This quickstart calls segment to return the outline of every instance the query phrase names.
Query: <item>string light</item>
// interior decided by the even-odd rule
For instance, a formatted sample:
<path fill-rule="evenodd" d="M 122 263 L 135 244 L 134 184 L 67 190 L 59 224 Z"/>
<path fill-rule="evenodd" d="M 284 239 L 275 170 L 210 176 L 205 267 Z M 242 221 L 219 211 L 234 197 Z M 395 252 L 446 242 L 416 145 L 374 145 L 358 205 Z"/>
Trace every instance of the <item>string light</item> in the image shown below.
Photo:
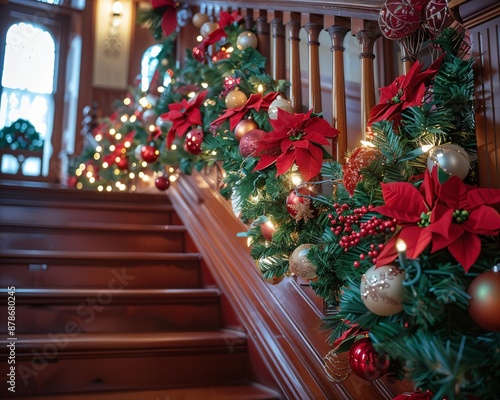
<path fill-rule="evenodd" d="M 79 189 L 82 189 L 83 188 L 83 184 L 80 182 L 78 182 L 76 186 L 78 190 Z"/>
<path fill-rule="evenodd" d="M 131 99 L 127 97 L 127 99 L 126 97 L 123 101 L 124 105 L 130 105 L 131 103 Z"/>
<path fill-rule="evenodd" d="M 129 121 L 133 123 L 134 122 L 137 120 L 137 116 L 136 115 L 132 115 L 129 119 Z"/>
<path fill-rule="evenodd" d="M 146 108 L 149 104 L 149 102 L 147 98 L 145 97 L 141 97 L 139 100 L 139 104 L 144 108 Z"/>
<path fill-rule="evenodd" d="M 109 167 L 109 164 L 107 162 L 103 162 L 102 167 L 105 169 Z"/>
<path fill-rule="evenodd" d="M 100 134 L 98 134 L 95 136 L 95 140 L 98 142 L 102 140 L 102 135 Z"/>
<path fill-rule="evenodd" d="M 122 134 L 121 133 L 117 133 L 115 136 L 116 140 L 120 140 L 122 138 Z"/>
<path fill-rule="evenodd" d="M 112 152 L 114 152 L 116 148 L 115 145 L 110 145 L 109 147 L 109 151 Z"/>
<path fill-rule="evenodd" d="M 199 42 L 202 42 L 203 38 L 201 35 L 198 35 L 196 39 L 198 43 Z"/>
<path fill-rule="evenodd" d="M 257 90 L 260 94 L 261 93 L 264 91 L 264 88 L 262 84 L 259 84 Z"/>
<path fill-rule="evenodd" d="M 113 128 L 112 127 L 109 131 L 109 134 L 112 136 L 114 136 L 116 132 L 117 131 Z"/>
<path fill-rule="evenodd" d="M 128 120 L 128 116 L 127 114 L 123 114 L 120 119 L 122 123 L 123 122 L 126 122 Z"/>
<path fill-rule="evenodd" d="M 124 143 L 124 147 L 127 148 L 129 148 L 131 146 L 131 142 L 129 141 L 125 141 Z"/>
<path fill-rule="evenodd" d="M 97 189 L 98 189 L 99 192 L 102 192 L 104 189 L 105 188 L 101 185 L 99 185 Z"/>
<path fill-rule="evenodd" d="M 95 153 L 93 157 L 96 161 L 100 159 L 100 154 L 99 153 Z"/>
<path fill-rule="evenodd" d="M 201 84 L 202 88 L 207 89 L 209 85 L 207 84 L 209 83 L 204 82 L 202 83 Z"/>

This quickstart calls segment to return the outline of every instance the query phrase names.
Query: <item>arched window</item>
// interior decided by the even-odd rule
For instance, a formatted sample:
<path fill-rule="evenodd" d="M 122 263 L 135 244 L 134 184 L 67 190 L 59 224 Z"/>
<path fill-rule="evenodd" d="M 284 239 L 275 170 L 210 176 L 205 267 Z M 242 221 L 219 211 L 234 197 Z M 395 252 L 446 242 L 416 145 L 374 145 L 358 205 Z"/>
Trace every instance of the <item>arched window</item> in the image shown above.
<path fill-rule="evenodd" d="M 30 23 L 20 22 L 11 25 L 7 30 L 4 57 L 4 63 L 1 83 L 2 87 L 2 92 L 0 100 L 0 126 L 9 126 L 19 119 L 23 119 L 32 123 L 44 142 L 42 159 L 32 158 L 21 163 L 13 156 L 4 155 L 0 169 L 2 173 L 15 173 L 22 164 L 22 175 L 48 175 L 49 161 L 52 152 L 51 143 L 54 115 L 54 107 L 56 52 L 55 40 L 52 35 L 45 27 Z"/>
<path fill-rule="evenodd" d="M 141 60 L 141 89 L 144 93 L 147 91 L 153 78 L 155 72 L 158 66 L 158 57 L 163 47 L 159 44 L 154 44 L 147 49 L 144 53 Z"/>

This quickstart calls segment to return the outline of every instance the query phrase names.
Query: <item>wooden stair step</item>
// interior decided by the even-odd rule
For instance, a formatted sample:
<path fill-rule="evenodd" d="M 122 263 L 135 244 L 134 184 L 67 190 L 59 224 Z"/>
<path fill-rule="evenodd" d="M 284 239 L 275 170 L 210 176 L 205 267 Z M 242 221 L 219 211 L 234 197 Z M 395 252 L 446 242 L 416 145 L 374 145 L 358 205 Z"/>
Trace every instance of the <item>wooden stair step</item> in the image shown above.
<path fill-rule="evenodd" d="M 184 252 L 187 233 L 185 226 L 175 225 L 162 225 L 154 226 L 150 225 L 132 224 L 88 223 L 84 222 L 64 224 L 43 224 L 27 221 L 8 221 L 1 224 L 2 233 L 0 243 L 0 249 L 60 250 L 75 251 L 131 251 L 154 252 Z"/>
<path fill-rule="evenodd" d="M 88 333 L 107 332 L 133 332 L 207 330 L 220 328 L 220 293 L 218 289 L 125 289 L 121 290 L 99 289 L 26 289 L 16 288 L 16 333 L 65 332 L 68 326 L 77 326 L 79 331 Z M 7 322 L 0 321 L 0 332 L 7 333 Z M 0 289 L 0 295 L 7 294 L 6 289 Z"/>
<path fill-rule="evenodd" d="M 227 330 L 200 332 L 156 332 L 136 334 L 125 333 L 93 334 L 83 333 L 24 335 L 18 335 L 16 343 L 16 395 L 50 395 L 58 393 L 78 393 L 128 390 L 161 389 L 179 387 L 215 385 L 248 378 L 247 366 L 246 335 L 240 332 Z M 0 340 L 1 357 L 6 357 L 8 340 Z M 9 365 L 3 362 L 0 366 L 0 374 L 6 376 Z M 7 393 L 7 381 L 3 379 L 0 383 L 0 393 Z"/>
<path fill-rule="evenodd" d="M 136 288 L 200 288 L 200 265 L 201 257 L 199 253 L 128 252 L 115 252 L 103 251 L 99 252 L 55 250 L 17 250 L 8 249 L 0 251 L 0 284 L 4 287 L 8 286 L 37 288 L 52 287 L 57 283 L 58 288 L 97 288 L 108 287 L 111 279 L 116 279 L 129 289 Z"/>
<path fill-rule="evenodd" d="M 30 359 L 34 352 L 38 352 L 43 355 L 47 348 L 51 346 L 58 346 L 56 359 L 70 358 L 76 355 L 85 356 L 93 355 L 142 354 L 152 353 L 157 355 L 162 354 L 174 354 L 196 352 L 223 353 L 234 353 L 246 351 L 246 335 L 242 332 L 233 330 L 221 329 L 208 331 L 156 332 L 132 333 L 79 333 L 75 331 L 70 334 L 24 334 L 16 335 L 16 359 L 23 360 Z M 1 338 L 0 343 L 0 355 L 6 356 L 8 350 L 6 346 L 11 340 Z"/>
<path fill-rule="evenodd" d="M 50 397 L 15 397 L 25 400 L 128 400 L 232 400 L 278 400 L 282 398 L 279 394 L 261 385 L 251 382 L 244 382 L 228 385 L 178 388 L 150 391 L 116 392 L 112 393 L 101 393 L 70 395 L 62 395 L 64 396 L 53 395 Z"/>

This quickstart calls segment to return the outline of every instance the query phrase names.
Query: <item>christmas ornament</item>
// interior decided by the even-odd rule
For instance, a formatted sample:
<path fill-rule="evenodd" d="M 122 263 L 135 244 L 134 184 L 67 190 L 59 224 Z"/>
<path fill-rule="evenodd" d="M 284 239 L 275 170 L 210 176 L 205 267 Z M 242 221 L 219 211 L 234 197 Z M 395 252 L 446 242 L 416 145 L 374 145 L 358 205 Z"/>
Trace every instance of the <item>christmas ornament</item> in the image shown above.
<path fill-rule="evenodd" d="M 469 314 L 476 323 L 482 328 L 489 331 L 500 332 L 500 264 L 498 264 L 489 271 L 483 273 L 475 278 L 470 285 L 467 291 L 471 298 L 468 310 Z"/>
<path fill-rule="evenodd" d="M 140 161 L 144 160 L 142 158 L 141 152 L 142 154 L 142 148 L 144 145 L 142 144 L 140 144 L 135 148 L 134 153 L 135 158 L 139 161 Z"/>
<path fill-rule="evenodd" d="M 234 130 L 234 134 L 236 141 L 240 141 L 243 136 L 247 133 L 252 130 L 258 129 L 259 127 L 257 123 L 255 122 L 251 116 L 249 116 L 249 117 L 240 121 L 236 126 Z"/>
<path fill-rule="evenodd" d="M 185 138 L 184 145 L 184 150 L 194 155 L 198 155 L 202 152 L 201 147 L 202 141 L 203 143 L 204 134 L 202 130 L 197 128 L 198 129 L 193 129 L 187 133 Z"/>
<path fill-rule="evenodd" d="M 453 22 L 453 18 L 451 16 L 449 12 L 448 5 L 446 0 L 430 0 L 425 7 L 423 15 L 423 26 L 426 31 L 432 39 L 435 39 L 442 30 L 447 27 Z"/>
<path fill-rule="evenodd" d="M 390 360 L 386 354 L 380 354 L 376 352 L 370 339 L 365 337 L 356 341 L 349 350 L 349 365 L 351 369 L 356 375 L 369 381 L 372 381 L 380 378 L 388 371 L 390 364 Z"/>
<path fill-rule="evenodd" d="M 271 103 L 268 109 L 268 113 L 269 119 L 276 120 L 278 117 L 278 108 L 292 114 L 294 113 L 294 109 L 290 101 L 289 101 L 278 95 L 275 100 Z"/>
<path fill-rule="evenodd" d="M 274 276 L 270 278 L 268 278 L 264 277 L 264 273 L 269 269 L 269 259 L 265 257 L 262 258 L 256 261 L 256 265 L 261 275 L 263 280 L 267 283 L 271 285 L 275 285 L 280 283 L 284 278 L 284 276 Z"/>
<path fill-rule="evenodd" d="M 419 28 L 422 15 L 422 0 L 387 0 L 380 10 L 379 25 L 382 33 L 386 38 L 395 40 L 410 36 L 412 34 Z"/>
<path fill-rule="evenodd" d="M 211 33 L 218 29 L 219 29 L 219 24 L 215 22 L 211 22 L 210 21 L 203 23 L 200 28 L 200 33 L 203 38 L 207 38 Z"/>
<path fill-rule="evenodd" d="M 313 245 L 311 244 L 302 244 L 295 249 L 289 258 L 289 268 L 291 272 L 301 278 L 309 280 L 316 278 L 316 267 L 307 257 L 309 250 Z"/>
<path fill-rule="evenodd" d="M 303 220 L 306 222 L 311 219 L 315 216 L 316 210 L 310 198 L 304 196 L 309 196 L 313 197 L 315 195 L 313 191 L 305 186 L 299 187 L 301 188 L 291 190 L 286 200 L 286 207 L 289 215 L 297 221 Z"/>
<path fill-rule="evenodd" d="M 147 109 L 143 112 L 142 117 L 142 119 L 143 123 L 146 127 L 150 125 L 154 125 L 157 119 L 157 117 L 156 113 L 154 109 Z"/>
<path fill-rule="evenodd" d="M 170 181 L 167 176 L 160 176 L 155 179 L 155 185 L 157 189 L 163 191 L 167 190 L 170 186 Z"/>
<path fill-rule="evenodd" d="M 436 165 L 438 168 L 438 178 L 441 183 L 448 179 L 451 176 L 457 176 L 463 180 L 468 175 L 470 167 L 470 159 L 468 153 L 461 147 L 452 143 L 441 144 L 430 149 L 427 164 L 430 173 Z"/>
<path fill-rule="evenodd" d="M 116 160 L 117 167 L 121 170 L 126 170 L 128 167 L 128 161 L 127 157 L 123 156 L 120 157 L 119 156 L 117 162 Z"/>
<path fill-rule="evenodd" d="M 142 160 L 148 163 L 151 163 L 155 162 L 158 158 L 159 154 L 160 154 L 158 149 L 151 145 L 143 145 L 140 151 Z"/>
<path fill-rule="evenodd" d="M 248 99 L 245 93 L 241 91 L 237 88 L 233 90 L 229 91 L 227 95 L 226 94 L 225 102 L 226 108 L 229 109 L 241 107 L 246 103 Z"/>
<path fill-rule="evenodd" d="M 257 37 L 253 32 L 249 31 L 245 31 L 245 32 L 240 33 L 237 38 L 237 48 L 240 50 L 244 50 L 249 47 L 256 48 L 258 44 L 258 40 Z"/>
<path fill-rule="evenodd" d="M 245 158 L 253 154 L 257 148 L 261 139 L 268 133 L 264 131 L 259 129 L 255 129 L 246 133 L 241 139 L 239 145 L 239 150 L 242 156 Z"/>
<path fill-rule="evenodd" d="M 348 378 L 350 374 L 351 370 L 349 364 L 348 357 L 345 356 L 345 353 L 337 354 L 336 349 L 334 349 L 329 351 L 323 359 L 324 363 L 324 370 L 327 377 L 330 381 L 337 383 L 341 382 Z"/>
<path fill-rule="evenodd" d="M 369 147 L 359 147 L 353 151 L 346 161 L 342 168 L 343 172 L 343 184 L 350 195 L 353 195 L 357 184 L 362 178 L 362 174 L 360 174 L 360 170 L 369 166 L 372 161 L 376 158 L 377 150 Z"/>
<path fill-rule="evenodd" d="M 200 29 L 204 23 L 209 22 L 209 16 L 206 14 L 199 12 L 193 15 L 192 21 L 193 25 L 197 28 Z"/>
<path fill-rule="evenodd" d="M 392 265 L 378 267 L 373 266 L 366 271 L 361 280 L 360 290 L 362 300 L 367 308 L 375 314 L 382 316 L 388 316 L 396 314 L 403 310 L 402 302 L 404 298 L 404 288 L 403 283 L 405 276 L 405 272 Z"/>
<path fill-rule="evenodd" d="M 269 220 L 267 220 L 267 221 L 261 224 L 260 225 L 261 232 L 263 236 L 266 240 L 271 241 L 272 239 L 273 234 L 275 233 L 276 229 L 273 223 Z"/>

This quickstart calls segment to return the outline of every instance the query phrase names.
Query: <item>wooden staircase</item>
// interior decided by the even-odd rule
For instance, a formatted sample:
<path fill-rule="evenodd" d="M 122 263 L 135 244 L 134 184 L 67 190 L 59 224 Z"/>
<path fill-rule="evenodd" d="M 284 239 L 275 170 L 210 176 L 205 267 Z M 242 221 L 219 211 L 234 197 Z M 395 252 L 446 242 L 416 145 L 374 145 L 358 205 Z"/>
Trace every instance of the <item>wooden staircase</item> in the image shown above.
<path fill-rule="evenodd" d="M 167 197 L 163 195 L 85 192 L 44 184 L 1 181 L 0 187 L 0 288 L 2 303 L 0 325 L 0 374 L 6 378 L 10 366 L 6 361 L 12 353 L 6 345 L 15 342 L 15 394 L 9 391 L 5 378 L 0 382 L 0 398 L 53 399 L 187 400 L 192 399 L 280 399 L 279 393 L 259 383 L 250 360 L 246 333 L 226 313 L 220 290 L 214 285 L 201 257 Z M 7 305 L 9 287 L 15 288 L 15 331 L 9 336 Z"/>

